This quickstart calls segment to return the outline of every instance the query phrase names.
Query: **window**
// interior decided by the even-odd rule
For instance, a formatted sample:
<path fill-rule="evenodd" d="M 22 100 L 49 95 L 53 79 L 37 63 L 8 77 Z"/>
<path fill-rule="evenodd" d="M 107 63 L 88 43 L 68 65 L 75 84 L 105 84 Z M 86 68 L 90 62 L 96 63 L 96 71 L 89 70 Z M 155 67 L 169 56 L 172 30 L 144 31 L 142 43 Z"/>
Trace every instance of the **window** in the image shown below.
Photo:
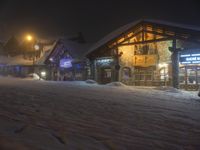
<path fill-rule="evenodd" d="M 185 67 L 181 67 L 179 70 L 179 82 L 183 84 L 185 84 Z"/>
<path fill-rule="evenodd" d="M 168 68 L 164 67 L 160 69 L 160 80 L 162 81 L 166 81 L 168 78 Z"/>
<path fill-rule="evenodd" d="M 153 70 L 149 69 L 136 69 L 134 73 L 135 75 L 135 80 L 137 80 L 140 81 L 138 80 L 143 81 L 149 81 L 153 80 Z"/>
<path fill-rule="evenodd" d="M 196 73 L 195 68 L 189 68 L 187 69 L 188 81 L 187 79 L 188 84 L 196 84 Z"/>
<path fill-rule="evenodd" d="M 197 81 L 199 85 L 200 83 L 200 67 L 197 67 Z"/>

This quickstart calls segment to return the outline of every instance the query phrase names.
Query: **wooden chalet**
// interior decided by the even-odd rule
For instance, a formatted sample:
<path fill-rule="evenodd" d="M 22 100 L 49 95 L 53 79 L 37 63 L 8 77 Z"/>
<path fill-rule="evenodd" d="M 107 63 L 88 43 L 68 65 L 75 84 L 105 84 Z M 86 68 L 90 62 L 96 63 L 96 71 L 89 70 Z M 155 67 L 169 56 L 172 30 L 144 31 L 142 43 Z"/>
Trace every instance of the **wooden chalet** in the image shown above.
<path fill-rule="evenodd" d="M 91 62 L 91 78 L 102 84 L 115 81 L 120 81 L 128 85 L 143 86 L 172 86 L 176 88 L 183 88 L 189 90 L 193 90 L 198 89 L 200 82 L 200 28 L 163 21 L 153 20 L 140 20 L 126 25 L 109 34 L 92 46 L 87 53 L 86 56 Z"/>
<path fill-rule="evenodd" d="M 85 60 L 83 55 L 88 48 L 89 45 L 85 43 L 70 40 L 63 38 L 61 38 L 55 42 L 51 50 L 46 53 L 43 58 L 41 58 L 38 62 L 38 64 L 45 66 L 36 71 L 38 73 L 45 71 L 46 73 L 46 77 L 44 77 L 48 80 L 55 80 L 59 81 L 68 80 L 74 81 L 72 80 L 85 80 L 89 77 L 87 77 L 89 67 L 87 64 L 87 60 L 86 58 Z"/>

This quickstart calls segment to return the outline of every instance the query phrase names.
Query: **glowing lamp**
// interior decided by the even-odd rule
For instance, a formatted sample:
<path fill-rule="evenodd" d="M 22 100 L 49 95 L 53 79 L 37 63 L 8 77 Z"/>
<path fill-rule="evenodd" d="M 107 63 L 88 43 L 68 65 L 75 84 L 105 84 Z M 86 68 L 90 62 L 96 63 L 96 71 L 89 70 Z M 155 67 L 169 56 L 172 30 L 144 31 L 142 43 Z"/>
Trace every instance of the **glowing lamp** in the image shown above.
<path fill-rule="evenodd" d="M 35 46 L 34 44 L 34 48 L 36 51 L 40 49 L 40 46 L 36 44 Z"/>
<path fill-rule="evenodd" d="M 51 61 L 52 63 L 54 60 L 52 57 L 48 59 Z"/>
<path fill-rule="evenodd" d="M 41 74 L 42 77 L 46 77 L 46 72 L 44 71 L 42 71 Z"/>
<path fill-rule="evenodd" d="M 32 41 L 33 37 L 31 35 L 27 35 L 26 37 L 27 41 Z"/>

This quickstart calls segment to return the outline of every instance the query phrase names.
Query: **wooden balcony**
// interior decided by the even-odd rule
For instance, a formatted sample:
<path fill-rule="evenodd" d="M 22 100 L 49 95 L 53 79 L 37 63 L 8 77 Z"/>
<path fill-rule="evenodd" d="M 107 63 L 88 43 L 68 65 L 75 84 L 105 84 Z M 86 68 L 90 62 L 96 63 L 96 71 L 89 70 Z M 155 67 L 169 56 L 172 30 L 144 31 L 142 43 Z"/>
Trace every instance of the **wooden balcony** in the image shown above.
<path fill-rule="evenodd" d="M 155 66 L 158 62 L 158 55 L 135 55 L 133 58 L 133 65 L 136 66 L 147 67 L 151 66 Z"/>

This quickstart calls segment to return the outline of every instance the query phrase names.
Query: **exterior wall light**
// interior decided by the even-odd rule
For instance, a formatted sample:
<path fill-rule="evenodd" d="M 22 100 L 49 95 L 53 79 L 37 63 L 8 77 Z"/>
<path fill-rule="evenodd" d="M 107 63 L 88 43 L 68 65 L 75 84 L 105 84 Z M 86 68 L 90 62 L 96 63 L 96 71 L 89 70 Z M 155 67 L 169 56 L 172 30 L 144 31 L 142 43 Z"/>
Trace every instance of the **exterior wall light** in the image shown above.
<path fill-rule="evenodd" d="M 37 52 L 40 48 L 40 46 L 36 44 L 35 46 L 34 44 L 34 48 Z"/>
<path fill-rule="evenodd" d="M 48 59 L 51 61 L 52 63 L 54 60 L 52 57 Z"/>
<path fill-rule="evenodd" d="M 42 77 L 46 77 L 46 72 L 44 71 L 42 71 L 41 74 Z"/>

